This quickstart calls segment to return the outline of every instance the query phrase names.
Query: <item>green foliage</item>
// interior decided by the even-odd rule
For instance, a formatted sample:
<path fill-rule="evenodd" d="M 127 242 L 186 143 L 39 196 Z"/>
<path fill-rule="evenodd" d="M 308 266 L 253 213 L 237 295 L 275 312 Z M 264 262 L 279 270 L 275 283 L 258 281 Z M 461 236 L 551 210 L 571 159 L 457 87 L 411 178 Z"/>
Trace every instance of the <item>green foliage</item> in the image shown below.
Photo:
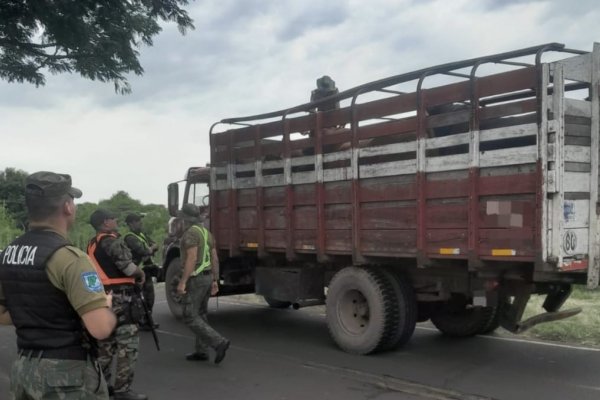
<path fill-rule="evenodd" d="M 0 201 L 10 216 L 13 226 L 14 227 L 22 230 L 25 229 L 27 220 L 27 214 L 25 206 L 24 193 L 25 180 L 28 174 L 26 172 L 12 168 L 7 168 L 3 171 L 0 171 Z"/>
<path fill-rule="evenodd" d="M 116 92 L 127 93 L 131 91 L 125 75 L 132 72 L 140 76 L 144 71 L 138 60 L 140 45 L 152 45 L 152 38 L 161 31 L 159 20 L 175 22 L 182 34 L 188 29 L 193 29 L 192 20 L 181 6 L 187 6 L 190 0 L 74 0 L 52 1 L 24 0 L 1 0 L 0 5 L 0 77 L 11 82 L 26 82 L 44 86 L 45 78 L 42 69 L 46 69 L 51 73 L 77 72 L 88 79 L 114 83 Z"/>
<path fill-rule="evenodd" d="M 23 232 L 23 231 L 15 227 L 15 222 L 4 205 L 0 202 L 0 250 L 4 249 L 7 245 Z"/>
<path fill-rule="evenodd" d="M 150 236 L 152 240 L 161 245 L 167 234 L 167 225 L 169 217 L 167 209 L 161 205 L 144 205 L 139 201 L 131 198 L 127 192 L 119 191 L 113 195 L 110 199 L 100 201 L 98 205 L 91 203 L 83 203 L 78 205 L 75 226 L 71 229 L 70 238 L 73 243 L 80 248 L 85 249 L 89 240 L 95 235 L 95 231 L 91 226 L 89 222 L 90 215 L 98 208 L 105 208 L 117 214 L 119 221 L 119 232 L 123 234 L 129 231 L 125 221 L 126 215 L 132 212 L 144 214 L 143 225 L 143 231 Z M 154 260 L 158 262 L 161 260 Z"/>
<path fill-rule="evenodd" d="M 133 212 L 144 214 L 143 229 L 157 244 L 162 245 L 164 239 L 167 235 L 167 225 L 169 217 L 167 209 L 161 205 L 150 204 L 144 205 L 138 200 L 132 199 L 126 191 L 119 191 L 110 198 L 102 201 L 97 204 L 88 202 L 77 204 L 76 220 L 69 233 L 69 237 L 72 243 L 78 247 L 85 250 L 90 239 L 96 234 L 89 222 L 90 216 L 97 208 L 105 208 L 117 213 L 119 220 L 119 232 L 125 234 L 129 229 L 124 221 L 127 214 Z M 27 216 L 24 199 L 24 184 L 28 173 L 8 167 L 4 172 L 0 172 L 0 250 L 22 233 L 27 221 Z"/>

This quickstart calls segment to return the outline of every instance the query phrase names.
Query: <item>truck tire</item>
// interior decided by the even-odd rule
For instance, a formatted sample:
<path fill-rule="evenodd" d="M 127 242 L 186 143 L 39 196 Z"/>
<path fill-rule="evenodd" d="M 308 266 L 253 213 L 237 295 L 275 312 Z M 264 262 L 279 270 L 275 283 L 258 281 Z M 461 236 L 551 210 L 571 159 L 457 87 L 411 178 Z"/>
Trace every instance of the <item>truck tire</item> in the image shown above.
<path fill-rule="evenodd" d="M 268 297 L 265 296 L 264 299 L 271 309 L 272 308 L 281 309 L 285 309 L 290 307 L 292 303 L 288 301 L 281 301 Z"/>
<path fill-rule="evenodd" d="M 326 303 L 326 316 L 328 328 L 331 336 L 338 346 L 345 351 L 354 354 L 369 354 L 383 349 L 397 333 L 399 322 L 399 316 L 398 303 L 394 289 L 390 281 L 384 275 L 373 270 L 354 267 L 346 267 L 335 274 L 329 285 Z"/>
<path fill-rule="evenodd" d="M 500 325 L 500 308 L 498 305 L 493 307 L 484 307 L 484 311 L 487 313 L 487 320 L 484 324 L 479 334 L 489 334 L 494 332 Z"/>
<path fill-rule="evenodd" d="M 384 269 L 380 269 L 376 271 L 380 273 L 391 283 L 395 293 L 395 298 L 398 304 L 398 322 L 395 329 L 391 334 L 388 342 L 382 346 L 382 350 L 392 350 L 405 344 L 412 336 L 416 327 L 417 313 L 417 303 L 413 288 L 406 276 Z"/>
<path fill-rule="evenodd" d="M 437 329 L 447 336 L 456 337 L 470 337 L 482 333 L 490 321 L 490 311 L 491 307 L 472 307 L 468 304 L 458 305 L 448 303 L 440 308 L 440 310 L 431 316 L 431 321 Z"/>
<path fill-rule="evenodd" d="M 183 315 L 183 308 L 181 304 L 181 297 L 177 294 L 176 289 L 182 275 L 182 266 L 180 258 L 176 258 L 172 259 L 168 266 L 165 278 L 165 293 L 169 309 L 175 318 L 181 319 Z"/>

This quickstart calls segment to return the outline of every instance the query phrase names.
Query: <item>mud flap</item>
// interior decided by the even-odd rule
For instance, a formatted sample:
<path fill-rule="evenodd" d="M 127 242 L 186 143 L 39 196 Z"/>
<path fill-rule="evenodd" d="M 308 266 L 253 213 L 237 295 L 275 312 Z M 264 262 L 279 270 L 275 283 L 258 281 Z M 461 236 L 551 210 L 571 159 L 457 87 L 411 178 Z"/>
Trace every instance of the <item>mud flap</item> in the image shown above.
<path fill-rule="evenodd" d="M 536 315 L 525 320 L 521 320 L 526 306 L 530 298 L 533 289 L 533 285 L 526 285 L 517 289 L 515 294 L 513 303 L 505 302 L 502 306 L 502 314 L 500 320 L 501 326 L 511 332 L 516 334 L 521 333 L 540 323 L 555 321 L 571 317 L 581 312 L 582 308 L 575 308 L 562 311 L 558 311 L 570 295 L 572 290 L 570 285 L 558 285 L 549 287 L 546 299 L 543 304 L 543 307 L 547 312 Z"/>
<path fill-rule="evenodd" d="M 555 312 L 548 312 L 536 315 L 525 320 L 517 323 L 512 326 L 513 329 L 508 329 L 513 333 L 519 334 L 524 332 L 534 326 L 540 323 L 555 321 L 571 317 L 580 313 L 583 310 L 580 308 L 574 308 L 572 309 Z"/>

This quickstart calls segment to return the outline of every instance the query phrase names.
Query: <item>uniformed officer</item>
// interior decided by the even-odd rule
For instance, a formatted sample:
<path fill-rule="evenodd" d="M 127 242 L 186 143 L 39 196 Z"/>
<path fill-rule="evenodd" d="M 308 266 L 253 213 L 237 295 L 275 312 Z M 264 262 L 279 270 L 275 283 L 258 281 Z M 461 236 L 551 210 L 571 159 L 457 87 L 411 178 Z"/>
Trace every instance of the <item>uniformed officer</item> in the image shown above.
<path fill-rule="evenodd" d="M 210 233 L 201 223 L 201 214 L 199 208 L 192 204 L 184 204 L 178 216 L 184 220 L 186 230 L 181 239 L 181 247 L 183 266 L 182 277 L 177 287 L 177 292 L 182 295 L 183 315 L 184 321 L 195 335 L 195 351 L 185 356 L 188 361 L 202 361 L 208 359 L 208 346 L 212 347 L 216 352 L 214 361 L 217 365 L 222 361 L 231 343 L 209 325 L 207 319 L 207 307 L 210 296 L 218 294 L 219 263 L 213 237 Z"/>
<path fill-rule="evenodd" d="M 67 232 L 74 224 L 76 212 L 74 198 L 82 197 L 82 191 L 71 186 L 70 175 L 41 171 L 26 177 L 25 198 L 29 221 L 29 231 L 12 242 L 0 256 L 0 324 L 14 324 L 17 336 L 18 356 L 11 370 L 11 392 L 15 399 L 108 399 L 108 389 L 95 357 L 94 340 L 108 338 L 116 325 L 115 315 L 111 310 L 112 295 L 107 296 L 91 261 L 85 253 L 70 244 L 67 238 Z"/>
<path fill-rule="evenodd" d="M 113 293 L 113 309 L 118 319 L 116 331 L 108 338 L 99 342 L 98 359 L 107 381 L 110 387 L 112 374 L 112 363 L 116 358 L 116 373 L 112 390 L 115 400 L 141 400 L 148 399 L 146 395 L 134 392 L 131 388 L 134 375 L 134 367 L 137 359 L 139 347 L 139 337 L 137 325 L 140 319 L 136 317 L 132 306 L 134 301 L 134 286 L 137 280 L 141 285 L 144 280 L 144 273 L 132 260 L 131 252 L 118 236 L 116 215 L 105 209 L 98 209 L 90 215 L 90 222 L 96 231 L 96 236 L 90 240 L 87 250 L 88 254 L 93 261 L 105 289 Z"/>
<path fill-rule="evenodd" d="M 158 268 L 151 258 L 158 249 L 158 245 L 142 232 L 142 215 L 137 213 L 131 213 L 126 216 L 125 221 L 131 231 L 124 235 L 124 242 L 130 250 L 132 254 L 132 259 L 135 264 L 141 267 L 145 275 L 145 281 L 142 289 L 145 302 L 149 313 L 152 313 L 155 297 L 153 278 L 158 272 Z M 140 329 L 145 330 L 150 329 L 148 321 L 144 320 L 144 324 L 140 325 Z M 154 328 L 158 328 L 158 324 L 154 324 Z"/>

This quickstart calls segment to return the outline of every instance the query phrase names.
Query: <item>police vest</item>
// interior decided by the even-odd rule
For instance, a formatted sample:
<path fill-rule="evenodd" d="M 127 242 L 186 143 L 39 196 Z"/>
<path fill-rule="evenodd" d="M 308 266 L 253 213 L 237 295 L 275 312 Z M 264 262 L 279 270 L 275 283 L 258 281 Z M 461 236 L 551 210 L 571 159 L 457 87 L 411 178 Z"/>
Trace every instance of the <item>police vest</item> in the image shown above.
<path fill-rule="evenodd" d="M 192 228 L 195 228 L 200 234 L 203 239 L 203 255 L 202 260 L 198 261 L 195 271 L 192 274 L 192 276 L 196 276 L 203 271 L 209 266 L 211 265 L 211 260 L 210 249 L 208 243 L 208 231 L 203 227 L 196 225 L 192 225 Z"/>
<path fill-rule="evenodd" d="M 14 241 L 2 252 L 0 260 L 0 280 L 6 300 L 6 305 L 16 329 L 18 348 L 23 349 L 63 349 L 71 347 L 82 347 L 84 330 L 79 316 L 70 303 L 65 293 L 54 286 L 49 279 L 46 272 L 46 265 L 51 256 L 59 249 L 69 244 L 64 238 L 57 233 L 45 230 L 32 230 Z"/>
<path fill-rule="evenodd" d="M 126 276 L 117 266 L 109 255 L 104 251 L 100 245 L 100 242 L 104 239 L 110 237 L 117 238 L 117 235 L 112 233 L 98 233 L 89 243 L 87 249 L 87 253 L 92 260 L 98 274 L 104 286 L 135 284 L 135 278 Z"/>
<path fill-rule="evenodd" d="M 141 232 L 137 234 L 131 231 L 127 233 L 126 233 L 124 237 L 124 239 L 128 237 L 128 236 L 132 236 L 136 238 L 141 241 L 145 248 L 149 249 L 150 247 L 149 241 L 147 239 L 143 233 Z M 145 255 L 140 255 L 136 253 L 135 253 L 132 248 L 132 260 L 136 265 L 140 265 Z"/>

